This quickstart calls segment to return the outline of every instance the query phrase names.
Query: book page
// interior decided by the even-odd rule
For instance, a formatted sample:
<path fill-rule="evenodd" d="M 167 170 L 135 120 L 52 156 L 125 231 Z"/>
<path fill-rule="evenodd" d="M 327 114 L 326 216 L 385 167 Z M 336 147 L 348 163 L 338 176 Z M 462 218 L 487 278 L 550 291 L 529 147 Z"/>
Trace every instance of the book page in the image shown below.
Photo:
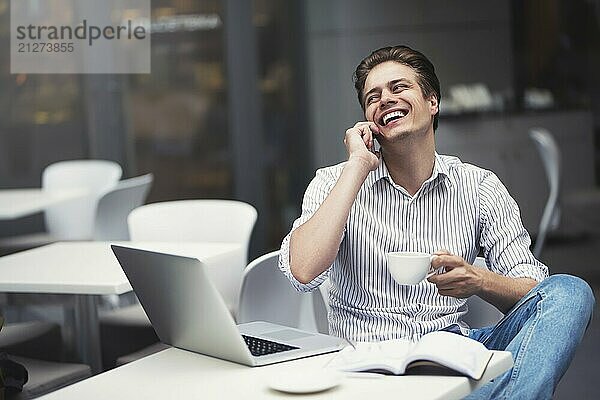
<path fill-rule="evenodd" d="M 449 371 L 444 372 L 439 366 L 456 371 L 474 379 L 480 379 L 493 353 L 486 349 L 482 344 L 467 337 L 449 332 L 440 331 L 426 334 L 416 343 L 402 339 L 397 339 L 378 342 L 368 342 L 357 343 L 354 348 L 348 346 L 338 353 L 327 366 L 343 371 L 364 371 L 403 374 L 407 368 L 417 367 L 420 372 L 428 375 L 428 371 L 439 371 L 434 374 L 456 375 L 456 373 Z M 432 363 L 438 364 L 437 368 Z"/>
<path fill-rule="evenodd" d="M 433 361 L 467 375 L 475 379 L 480 379 L 492 355 L 491 351 L 487 350 L 483 344 L 464 336 L 449 332 L 439 331 L 424 335 L 421 339 L 415 346 L 412 352 L 408 357 L 408 362 L 420 360 L 426 360 Z"/>
<path fill-rule="evenodd" d="M 379 370 L 389 372 L 395 374 L 400 374 L 404 372 L 404 361 L 415 345 L 408 340 L 400 339 L 395 339 L 379 342 L 360 342 L 355 344 L 355 348 L 347 347 L 338 352 L 328 366 L 334 368 L 344 371 L 368 371 Z"/>

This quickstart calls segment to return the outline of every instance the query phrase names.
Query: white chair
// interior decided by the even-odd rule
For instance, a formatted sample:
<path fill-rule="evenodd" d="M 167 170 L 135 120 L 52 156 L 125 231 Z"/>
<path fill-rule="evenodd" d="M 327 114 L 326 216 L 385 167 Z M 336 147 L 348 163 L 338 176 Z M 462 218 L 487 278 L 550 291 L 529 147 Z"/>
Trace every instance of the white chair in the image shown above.
<path fill-rule="evenodd" d="M 122 174 L 122 168 L 115 162 L 103 160 L 70 160 L 54 163 L 44 169 L 42 177 L 42 188 L 46 191 L 51 191 L 69 189 L 82 189 L 87 191 L 87 195 L 63 202 L 50 207 L 45 210 L 45 219 L 48 232 L 54 240 L 89 240 L 93 236 L 95 216 L 98 199 L 105 193 L 116 185 Z"/>
<path fill-rule="evenodd" d="M 537 236 L 532 253 L 538 258 L 541 254 L 546 237 L 548 232 L 557 228 L 560 220 L 560 209 L 558 204 L 560 188 L 560 178 L 561 158 L 559 149 L 553 137 L 549 131 L 543 128 L 532 128 L 528 134 L 535 144 L 543 164 L 549 187 L 549 193 L 539 226 Z"/>
<path fill-rule="evenodd" d="M 216 242 L 229 242 L 242 244 L 244 250 L 243 259 L 240 259 L 239 280 L 234 283 L 235 287 L 240 287 L 243 271 L 247 261 L 247 254 L 251 233 L 257 218 L 257 211 L 250 204 L 231 200 L 182 200 L 149 204 L 134 209 L 127 218 L 131 241 Z M 127 336 L 133 337 L 133 329 L 143 329 L 144 325 L 148 331 L 153 332 L 150 322 L 139 303 L 128 307 L 110 311 L 100 316 L 101 332 L 111 332 L 111 336 L 102 335 L 103 354 L 110 354 L 112 358 L 138 351 L 148 344 L 137 341 L 138 346 L 131 345 L 128 349 L 123 349 L 125 340 L 117 345 L 116 341 L 119 336 L 128 340 Z M 147 355 L 152 352 L 145 349 L 138 356 Z M 137 356 L 122 357 L 120 361 L 133 359 Z M 140 337 L 141 333 L 137 331 L 134 335 Z M 237 310 L 230 310 L 234 315 Z M 236 297 L 235 304 L 239 303 Z"/>
<path fill-rule="evenodd" d="M 505 315 L 495 307 L 489 303 L 477 296 L 471 296 L 467 301 L 468 311 L 463 320 L 472 328 L 479 328 L 494 325 Z M 486 268 L 486 263 L 484 257 L 477 257 L 473 265 L 479 267 Z"/>
<path fill-rule="evenodd" d="M 295 290 L 289 281 L 281 272 L 278 267 L 279 250 L 264 255 L 254 260 L 246 267 L 243 277 L 238 310 L 238 323 L 243 323 L 255 321 L 265 321 L 298 328 L 313 332 L 317 332 L 313 310 L 313 297 L 311 293 L 301 293 Z"/>
<path fill-rule="evenodd" d="M 127 218 L 130 212 L 144 203 L 153 181 L 153 174 L 149 173 L 144 175 L 119 181 L 115 187 L 103 195 L 99 200 L 97 206 L 94 227 L 94 233 L 92 239 L 98 241 L 125 240 L 129 240 L 129 234 L 127 222 Z M 118 307 L 126 302 L 131 303 L 133 296 L 127 294 L 122 296 L 114 295 L 103 296 L 104 301 L 112 308 Z"/>
<path fill-rule="evenodd" d="M 327 279 L 319 286 L 318 290 L 313 291 L 313 313 L 317 329 L 320 333 L 329 334 L 329 326 L 328 315 L 330 307 L 328 298 L 329 291 L 331 284 L 329 279 Z"/>
<path fill-rule="evenodd" d="M 25 322 L 18 322 L 8 323 L 1 327 L 0 336 L 0 347 L 1 351 L 11 355 L 23 357 L 39 359 L 49 361 L 60 361 L 64 355 L 61 327 L 57 323 L 45 321 L 29 321 Z"/>
<path fill-rule="evenodd" d="M 23 399 L 29 399 L 38 397 L 91 376 L 91 370 L 88 365 L 80 364 L 70 364 L 58 362 L 63 356 L 61 329 L 56 323 L 34 321 L 9 324 L 2 327 L 0 334 L 0 349 L 8 354 L 8 359 L 23 365 L 28 373 L 28 379 L 21 392 L 8 395 L 7 398 L 12 400 Z"/>
<path fill-rule="evenodd" d="M 149 204 L 133 209 L 128 218 L 128 223 L 131 240 L 138 241 L 223 242 L 230 242 L 242 244 L 244 248 L 244 258 L 243 263 L 240 267 L 240 275 L 247 262 L 247 255 L 251 234 L 258 215 L 256 209 L 248 203 L 232 200 L 180 200 Z"/>
<path fill-rule="evenodd" d="M 13 252 L 48 244 L 60 240 L 90 240 L 93 236 L 96 209 L 99 198 L 117 184 L 122 174 L 121 166 L 111 161 L 99 160 L 71 160 L 54 163 L 45 168 L 42 175 L 42 188 L 49 192 L 67 189 L 82 189 L 88 195 L 79 196 L 47 208 L 44 213 L 47 232 L 21 235 L 0 239 L 0 248 L 5 252 Z"/>
<path fill-rule="evenodd" d="M 129 240 L 129 234 L 127 222 L 128 216 L 132 210 L 140 206 L 144 203 L 153 181 L 153 174 L 149 173 L 144 175 L 123 180 L 117 183 L 115 187 L 101 197 L 98 201 L 95 218 L 93 240 Z"/>

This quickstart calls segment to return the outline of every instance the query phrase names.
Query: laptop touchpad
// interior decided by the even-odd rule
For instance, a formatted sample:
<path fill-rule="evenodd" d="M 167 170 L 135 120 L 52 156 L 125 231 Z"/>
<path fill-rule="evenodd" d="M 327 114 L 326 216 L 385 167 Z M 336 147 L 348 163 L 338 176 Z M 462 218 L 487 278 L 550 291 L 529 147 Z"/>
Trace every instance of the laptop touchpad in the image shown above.
<path fill-rule="evenodd" d="M 281 330 L 275 331 L 262 334 L 266 337 L 278 340 L 287 341 L 299 339 L 301 338 L 314 336 L 314 334 L 301 332 L 289 329 L 285 329 Z"/>

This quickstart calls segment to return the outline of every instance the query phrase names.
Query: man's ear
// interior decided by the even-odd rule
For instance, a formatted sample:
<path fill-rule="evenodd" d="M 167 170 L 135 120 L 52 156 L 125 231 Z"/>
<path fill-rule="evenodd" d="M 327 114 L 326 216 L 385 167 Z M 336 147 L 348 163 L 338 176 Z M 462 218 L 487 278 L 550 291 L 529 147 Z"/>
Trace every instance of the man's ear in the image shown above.
<path fill-rule="evenodd" d="M 433 94 L 429 97 L 428 101 L 430 105 L 430 109 L 431 115 L 436 115 L 439 110 L 439 106 L 437 97 Z"/>

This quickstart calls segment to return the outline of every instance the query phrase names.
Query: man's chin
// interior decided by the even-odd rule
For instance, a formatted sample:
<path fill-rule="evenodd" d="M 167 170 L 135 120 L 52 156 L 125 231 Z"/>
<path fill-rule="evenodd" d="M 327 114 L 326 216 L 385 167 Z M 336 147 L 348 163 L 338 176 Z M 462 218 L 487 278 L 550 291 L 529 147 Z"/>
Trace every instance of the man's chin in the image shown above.
<path fill-rule="evenodd" d="M 405 129 L 395 129 L 390 131 L 380 134 L 380 135 L 385 141 L 390 142 L 394 142 L 403 140 L 411 136 L 412 133 L 413 132 Z"/>

